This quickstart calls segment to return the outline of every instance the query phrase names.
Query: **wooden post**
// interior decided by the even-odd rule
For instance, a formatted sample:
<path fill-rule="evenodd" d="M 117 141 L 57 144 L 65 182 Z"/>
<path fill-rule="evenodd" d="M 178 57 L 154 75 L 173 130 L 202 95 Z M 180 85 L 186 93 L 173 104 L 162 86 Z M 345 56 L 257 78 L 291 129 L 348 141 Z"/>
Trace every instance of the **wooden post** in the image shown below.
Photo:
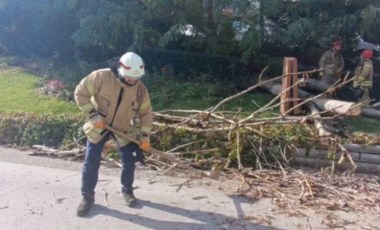
<path fill-rule="evenodd" d="M 290 91 L 283 92 L 287 89 L 287 88 L 291 86 L 291 76 L 289 75 L 290 61 L 289 59 L 285 57 L 284 59 L 283 66 L 282 88 L 281 91 L 282 93 L 280 98 L 281 102 L 280 109 L 281 114 L 283 114 L 285 113 L 289 110 L 290 106 Z"/>
<path fill-rule="evenodd" d="M 293 72 L 292 79 L 292 85 L 298 82 L 298 65 L 297 60 L 296 58 L 292 58 L 293 65 L 292 74 Z M 297 106 L 300 102 L 298 91 L 298 85 L 296 85 L 296 86 L 292 88 L 292 92 L 291 95 L 293 100 L 292 101 L 292 108 Z M 301 108 L 299 107 L 295 109 L 294 109 L 292 113 L 295 115 L 301 113 Z"/>
<path fill-rule="evenodd" d="M 292 57 L 285 57 L 284 60 L 283 67 L 282 90 L 280 110 L 281 114 L 284 114 L 292 108 L 298 105 L 299 101 L 298 90 L 298 86 L 293 87 L 289 89 L 292 85 L 298 81 L 298 77 L 296 73 L 298 72 L 298 68 L 297 59 Z M 297 108 L 290 113 L 294 115 L 300 113 L 300 108 Z"/>

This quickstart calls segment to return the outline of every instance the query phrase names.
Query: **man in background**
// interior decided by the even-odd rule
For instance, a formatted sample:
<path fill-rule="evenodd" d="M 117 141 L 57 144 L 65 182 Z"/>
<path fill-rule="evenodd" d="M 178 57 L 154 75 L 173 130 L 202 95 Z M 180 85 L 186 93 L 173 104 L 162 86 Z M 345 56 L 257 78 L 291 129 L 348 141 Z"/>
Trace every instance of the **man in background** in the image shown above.
<path fill-rule="evenodd" d="M 341 53 L 343 42 L 340 40 L 335 40 L 332 45 L 331 49 L 324 52 L 319 61 L 319 68 L 321 69 L 320 74 L 322 82 L 323 82 L 331 86 L 339 79 L 340 75 L 344 68 L 344 61 L 343 57 Z"/>
<path fill-rule="evenodd" d="M 371 59 L 373 58 L 373 51 L 369 49 L 365 49 L 367 50 L 362 51 L 361 55 L 360 60 L 355 70 L 354 77 L 353 86 L 356 92 L 360 92 L 358 93 L 357 94 L 358 102 L 362 103 L 364 107 L 365 106 L 368 106 L 370 101 L 369 93 L 372 88 L 373 84 L 373 63 Z"/>

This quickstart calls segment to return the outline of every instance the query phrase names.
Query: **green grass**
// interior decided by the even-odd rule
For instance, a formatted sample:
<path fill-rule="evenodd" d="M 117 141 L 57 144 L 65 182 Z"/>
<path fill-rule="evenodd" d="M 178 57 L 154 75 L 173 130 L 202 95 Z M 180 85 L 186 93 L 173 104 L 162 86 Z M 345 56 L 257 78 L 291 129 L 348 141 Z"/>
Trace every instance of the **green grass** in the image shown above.
<path fill-rule="evenodd" d="M 218 96 L 203 95 L 199 92 L 198 96 L 193 96 L 185 97 L 182 95 L 178 95 L 169 103 L 163 105 L 158 101 L 153 101 L 152 104 L 156 111 L 163 110 L 172 109 L 205 110 L 217 105 L 220 102 L 233 94 L 224 96 L 226 97 Z M 257 110 L 268 103 L 273 97 L 273 96 L 269 94 L 255 93 L 247 93 L 247 94 L 240 96 L 229 101 L 220 106 L 217 111 L 228 111 L 244 113 L 251 113 Z M 279 113 L 278 109 L 274 109 L 274 112 Z M 157 95 L 154 92 L 153 95 Z"/>
<path fill-rule="evenodd" d="M 157 111 L 172 109 L 205 110 L 216 105 L 221 101 L 237 93 L 232 90 L 229 86 L 219 82 L 203 81 L 195 77 L 191 80 L 179 80 L 174 77 L 163 77 L 152 74 L 145 77 L 143 80 L 148 89 L 152 103 L 153 109 Z M 248 93 L 233 99 L 219 107 L 218 111 L 230 111 L 251 112 L 268 103 L 273 97 L 272 95 L 253 92 Z"/>
<path fill-rule="evenodd" d="M 8 112 L 42 114 L 76 114 L 81 112 L 73 102 L 67 102 L 54 97 L 52 97 L 38 94 L 38 84 L 39 80 L 38 77 L 27 73 L 20 69 L 15 68 L 1 67 L 0 72 L 0 84 L 1 90 L 0 95 L 0 112 Z"/>
<path fill-rule="evenodd" d="M 39 82 L 39 78 L 20 69 L 14 67 L 0 66 L 0 87 L 2 88 L 0 100 L 0 112 L 15 112 L 41 114 L 78 114 L 80 112 L 74 102 L 69 102 L 50 96 L 42 95 L 38 92 Z M 215 105 L 225 98 L 234 94 L 233 92 L 223 92 L 223 89 L 211 84 L 189 83 L 182 83 L 170 81 L 163 85 L 162 83 L 153 85 L 148 84 L 148 88 L 151 95 L 152 104 L 155 111 L 170 109 L 194 109 L 205 110 Z M 256 110 L 271 100 L 273 96 L 268 94 L 250 93 L 229 101 L 219 108 L 219 111 L 237 111 L 249 113 Z"/>
<path fill-rule="evenodd" d="M 274 96 L 266 93 L 260 92 L 251 92 L 240 96 L 222 104 L 215 112 L 221 112 L 228 118 L 239 119 L 243 119 L 267 104 L 272 100 Z M 190 96 L 184 97 L 184 95 L 179 93 L 170 103 L 162 104 L 161 101 L 153 99 L 155 101 L 152 101 L 153 110 L 157 112 L 168 110 L 206 110 L 212 108 L 225 99 L 235 94 L 232 93 L 223 97 L 221 95 L 215 96 L 217 95 L 209 96 L 206 92 L 198 93 L 198 96 Z M 263 118 L 278 116 L 279 114 L 279 107 L 276 107 L 257 114 L 255 116 L 256 119 Z M 157 95 L 154 91 L 152 95 Z"/>
<path fill-rule="evenodd" d="M 269 103 L 269 101 L 273 99 L 273 95 L 260 93 L 253 93 L 251 92 L 239 97 L 233 99 L 222 106 L 220 110 L 237 111 L 247 112 L 251 112 L 255 111 L 259 109 L 268 103 Z M 275 111 L 278 112 L 280 111 Z"/>
<path fill-rule="evenodd" d="M 343 125 L 344 125 L 349 128 L 349 129 L 355 133 L 361 133 L 376 134 L 376 135 L 380 134 L 380 128 L 379 130 L 380 125 L 380 121 L 375 119 L 368 118 L 362 117 L 354 117 L 352 118 L 348 118 L 343 121 Z"/>

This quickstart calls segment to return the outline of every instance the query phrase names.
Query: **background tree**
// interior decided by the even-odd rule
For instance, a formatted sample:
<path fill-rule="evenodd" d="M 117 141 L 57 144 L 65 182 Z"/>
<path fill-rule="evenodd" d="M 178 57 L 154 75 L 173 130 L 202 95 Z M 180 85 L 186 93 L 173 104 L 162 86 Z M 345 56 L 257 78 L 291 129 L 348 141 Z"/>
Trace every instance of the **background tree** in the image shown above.
<path fill-rule="evenodd" d="M 380 32 L 377 25 L 380 21 L 380 2 L 376 0 L 364 0 L 360 1 L 348 0 L 301 0 L 297 1 L 279 0 L 117 0 L 37 0 L 33 1 L 21 0 L 0 0 L 0 51 L 2 55 L 42 58 L 67 62 L 71 60 L 93 63 L 103 62 L 128 50 L 132 50 L 144 53 L 152 65 L 158 68 L 169 63 L 180 70 L 187 69 L 196 70 L 193 75 L 210 69 L 209 73 L 224 78 L 223 71 L 232 78 L 237 74 L 251 74 L 253 70 L 259 70 L 269 64 L 273 70 L 281 71 L 281 63 L 283 56 L 296 56 L 303 65 L 315 66 L 321 53 L 330 47 L 332 39 L 339 37 L 345 41 L 344 52 L 349 64 L 357 62 L 353 58 L 359 56 L 355 49 L 359 36 L 368 41 L 376 44 L 380 43 Z M 243 69 L 241 65 L 250 71 L 232 73 L 218 66 L 224 65 L 228 69 Z M 192 59 L 200 61 L 181 63 L 185 59 Z M 197 68 L 202 64 L 208 66 Z"/>
<path fill-rule="evenodd" d="M 71 34 L 78 28 L 78 23 L 74 16 L 74 12 L 69 7 L 69 6 L 61 1 L 37 0 L 33 1 L 17 0 L 4 0 L 0 2 L 0 50 L 3 55 L 19 55 L 27 57 L 51 57 L 62 58 L 72 53 L 75 47 L 74 43 L 70 38 Z"/>

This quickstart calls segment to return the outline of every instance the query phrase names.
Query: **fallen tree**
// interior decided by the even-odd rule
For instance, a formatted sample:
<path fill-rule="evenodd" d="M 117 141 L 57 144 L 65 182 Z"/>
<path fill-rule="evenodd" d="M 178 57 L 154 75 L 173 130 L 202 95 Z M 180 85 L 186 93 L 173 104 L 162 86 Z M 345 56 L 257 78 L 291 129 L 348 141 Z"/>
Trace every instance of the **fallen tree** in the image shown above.
<path fill-rule="evenodd" d="M 322 97 L 325 93 L 316 96 L 300 89 L 298 91 L 300 97 L 305 100 L 310 99 L 308 103 L 313 103 L 318 109 L 336 114 L 351 116 L 358 116 L 361 114 L 362 110 L 359 104 L 352 102 L 341 101 Z M 278 95 L 282 93 L 282 87 L 280 83 L 275 82 L 271 82 L 261 86 L 274 95 Z"/>
<path fill-rule="evenodd" d="M 320 95 L 315 95 L 301 89 L 298 89 L 298 93 L 301 98 L 305 99 L 309 99 L 319 110 L 331 112 L 336 114 L 340 114 L 350 116 L 361 116 L 378 119 L 380 120 L 380 110 L 377 109 L 378 106 L 376 102 L 372 107 L 362 107 L 360 103 L 342 101 L 322 97 L 328 94 L 329 88 L 333 91 L 337 88 L 341 87 L 345 85 L 351 81 L 345 81 L 333 87 L 329 87 L 326 83 L 318 80 L 307 78 L 309 79 L 300 79 L 298 83 L 300 87 L 309 89 L 318 90 L 322 92 Z M 262 86 L 262 87 L 272 94 L 277 95 L 281 94 L 282 88 L 281 84 L 277 82 L 270 82 Z"/>
<path fill-rule="evenodd" d="M 317 90 L 321 92 L 324 92 L 328 90 L 330 86 L 330 85 L 322 81 L 310 78 L 300 80 L 303 81 L 298 85 L 302 88 L 313 90 Z"/>
<path fill-rule="evenodd" d="M 302 166 L 306 166 L 314 168 L 329 167 L 333 165 L 339 170 L 351 170 L 355 169 L 355 172 L 376 174 L 380 174 L 380 153 L 373 154 L 373 153 L 358 152 L 348 151 L 349 152 L 339 151 L 334 152 L 323 148 L 317 149 L 305 149 L 295 148 L 293 151 L 293 158 L 291 161 L 293 165 Z M 380 148 L 380 146 L 376 146 L 376 148 Z"/>
<path fill-rule="evenodd" d="M 366 107 L 362 108 L 362 110 L 361 115 L 366 117 L 378 119 L 380 120 L 380 110 L 373 108 L 369 107 Z"/>

